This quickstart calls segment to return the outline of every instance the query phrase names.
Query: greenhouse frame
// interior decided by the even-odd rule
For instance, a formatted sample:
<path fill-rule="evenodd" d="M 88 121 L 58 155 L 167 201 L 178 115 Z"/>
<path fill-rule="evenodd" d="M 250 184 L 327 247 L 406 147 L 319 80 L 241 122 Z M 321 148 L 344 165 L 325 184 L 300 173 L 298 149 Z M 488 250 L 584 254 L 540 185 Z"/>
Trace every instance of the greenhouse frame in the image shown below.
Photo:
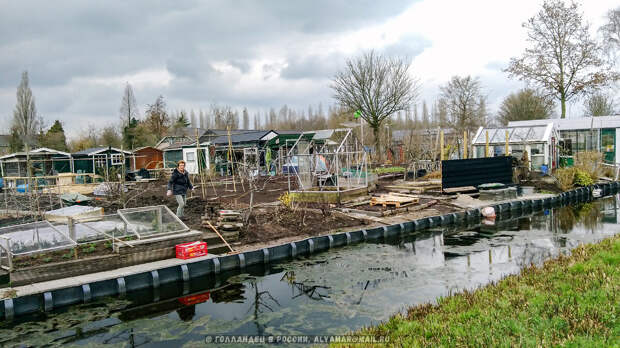
<path fill-rule="evenodd" d="M 544 169 L 543 165 L 548 169 L 556 168 L 558 164 L 558 133 L 552 122 L 543 125 L 521 126 L 494 128 L 488 128 L 480 127 L 472 140 L 473 158 L 479 158 L 512 155 L 520 160 L 525 150 L 528 154 L 530 170 L 540 171 Z"/>

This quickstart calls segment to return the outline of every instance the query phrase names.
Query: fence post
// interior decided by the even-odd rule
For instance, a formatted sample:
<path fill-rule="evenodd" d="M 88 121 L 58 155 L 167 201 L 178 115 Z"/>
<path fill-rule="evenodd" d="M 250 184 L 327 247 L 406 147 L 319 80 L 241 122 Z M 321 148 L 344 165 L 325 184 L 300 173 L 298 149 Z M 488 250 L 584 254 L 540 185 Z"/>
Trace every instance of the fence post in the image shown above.
<path fill-rule="evenodd" d="M 489 157 L 489 138 L 488 129 L 485 134 L 485 157 Z"/>

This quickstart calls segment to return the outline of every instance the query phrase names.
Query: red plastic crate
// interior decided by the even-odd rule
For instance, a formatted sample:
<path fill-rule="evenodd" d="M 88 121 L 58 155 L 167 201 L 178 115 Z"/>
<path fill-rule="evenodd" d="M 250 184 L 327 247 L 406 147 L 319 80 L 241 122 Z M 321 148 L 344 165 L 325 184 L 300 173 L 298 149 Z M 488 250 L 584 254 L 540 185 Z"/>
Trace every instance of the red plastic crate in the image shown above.
<path fill-rule="evenodd" d="M 194 295 L 186 296 L 178 299 L 180 303 L 181 303 L 187 306 L 196 304 L 208 301 L 210 297 L 210 292 L 207 292 L 203 293 Z"/>
<path fill-rule="evenodd" d="M 175 246 L 176 257 L 180 259 L 188 259 L 208 255 L 207 246 L 206 242 L 195 241 L 197 242 L 193 242 L 181 244 Z"/>

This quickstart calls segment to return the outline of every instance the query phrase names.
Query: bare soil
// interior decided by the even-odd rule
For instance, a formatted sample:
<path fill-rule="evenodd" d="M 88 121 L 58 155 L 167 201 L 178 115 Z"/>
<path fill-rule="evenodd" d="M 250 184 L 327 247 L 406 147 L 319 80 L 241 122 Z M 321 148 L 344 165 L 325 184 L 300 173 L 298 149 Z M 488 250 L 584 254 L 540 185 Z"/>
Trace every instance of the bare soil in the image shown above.
<path fill-rule="evenodd" d="M 290 209 L 283 206 L 255 209 L 249 221 L 249 225 L 245 232 L 242 232 L 240 240 L 243 244 L 261 242 L 295 236 L 299 237 L 312 236 L 325 232 L 363 224 L 363 222 L 356 219 L 350 218 L 332 213 L 324 206 L 322 207 L 317 204 L 312 205 L 308 204 Z"/>
<path fill-rule="evenodd" d="M 276 204 L 280 196 L 288 191 L 289 185 L 287 177 L 259 177 L 257 184 L 258 189 L 254 194 L 252 215 L 241 232 L 239 241 L 241 245 L 261 243 L 294 237 L 300 238 L 322 234 L 326 232 L 366 225 L 367 221 L 352 218 L 330 211 L 335 205 L 311 203 L 296 204 L 291 208 Z M 237 182 L 235 193 L 231 183 L 223 184 L 231 178 L 205 183 L 206 197 L 202 196 L 200 183 L 195 181 L 196 189 L 188 194 L 183 221 L 192 229 L 202 231 L 210 231 L 201 225 L 201 218 L 204 214 L 207 201 L 216 203 L 223 209 L 233 209 L 244 210 L 249 207 L 250 195 L 248 184 Z M 154 205 L 166 205 L 175 213 L 178 206 L 175 198 L 166 196 L 166 182 L 162 180 L 146 184 L 138 182 L 127 195 L 136 197 L 126 205 L 127 208 Z M 93 204 L 104 207 L 106 214 L 110 214 L 122 207 L 112 199 L 97 199 Z M 388 193 L 385 187 L 398 178 L 384 178 L 377 183 L 376 193 Z M 372 206 L 365 204 L 354 208 L 372 211 L 381 211 L 395 209 L 393 207 Z M 440 203 L 431 207 L 441 213 L 454 211 L 454 207 Z M 426 203 L 432 199 L 422 198 L 419 203 Z M 291 188 L 295 189 L 297 185 L 291 180 Z"/>
<path fill-rule="evenodd" d="M 22 268 L 42 265 L 73 260 L 76 259 L 76 253 L 77 255 L 77 259 L 83 259 L 98 256 L 109 255 L 113 253 L 112 245 L 111 242 L 98 242 L 96 243 L 90 243 L 81 245 L 77 247 L 77 254 L 75 249 L 65 249 L 30 255 L 18 256 L 13 259 L 14 266 L 18 269 Z"/>

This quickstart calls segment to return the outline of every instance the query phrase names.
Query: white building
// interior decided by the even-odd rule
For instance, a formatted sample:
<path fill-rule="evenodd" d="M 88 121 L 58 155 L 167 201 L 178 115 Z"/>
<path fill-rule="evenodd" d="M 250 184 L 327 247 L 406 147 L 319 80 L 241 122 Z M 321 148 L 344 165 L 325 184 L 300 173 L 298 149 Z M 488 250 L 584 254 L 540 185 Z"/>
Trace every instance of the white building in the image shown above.
<path fill-rule="evenodd" d="M 513 121 L 508 124 L 509 127 L 522 127 L 543 125 L 552 122 L 560 137 L 560 155 L 565 156 L 572 156 L 579 152 L 586 151 L 599 151 L 603 153 L 604 159 L 607 163 L 620 163 L 620 151 L 616 151 L 616 144 L 620 137 L 620 116 L 601 116 L 599 117 L 587 117 L 572 119 L 551 119 L 520 121 Z"/>
<path fill-rule="evenodd" d="M 557 149 L 558 139 L 558 134 L 552 122 L 545 120 L 548 122 L 538 125 L 511 126 L 499 128 L 488 128 L 480 127 L 472 140 L 473 158 L 478 158 L 511 155 L 517 158 L 522 158 L 524 151 L 527 151 L 530 162 L 530 169 L 535 170 L 541 170 L 543 165 L 550 169 L 557 167 L 558 161 L 558 153 Z M 508 153 L 506 153 L 506 146 L 508 146 Z"/>

